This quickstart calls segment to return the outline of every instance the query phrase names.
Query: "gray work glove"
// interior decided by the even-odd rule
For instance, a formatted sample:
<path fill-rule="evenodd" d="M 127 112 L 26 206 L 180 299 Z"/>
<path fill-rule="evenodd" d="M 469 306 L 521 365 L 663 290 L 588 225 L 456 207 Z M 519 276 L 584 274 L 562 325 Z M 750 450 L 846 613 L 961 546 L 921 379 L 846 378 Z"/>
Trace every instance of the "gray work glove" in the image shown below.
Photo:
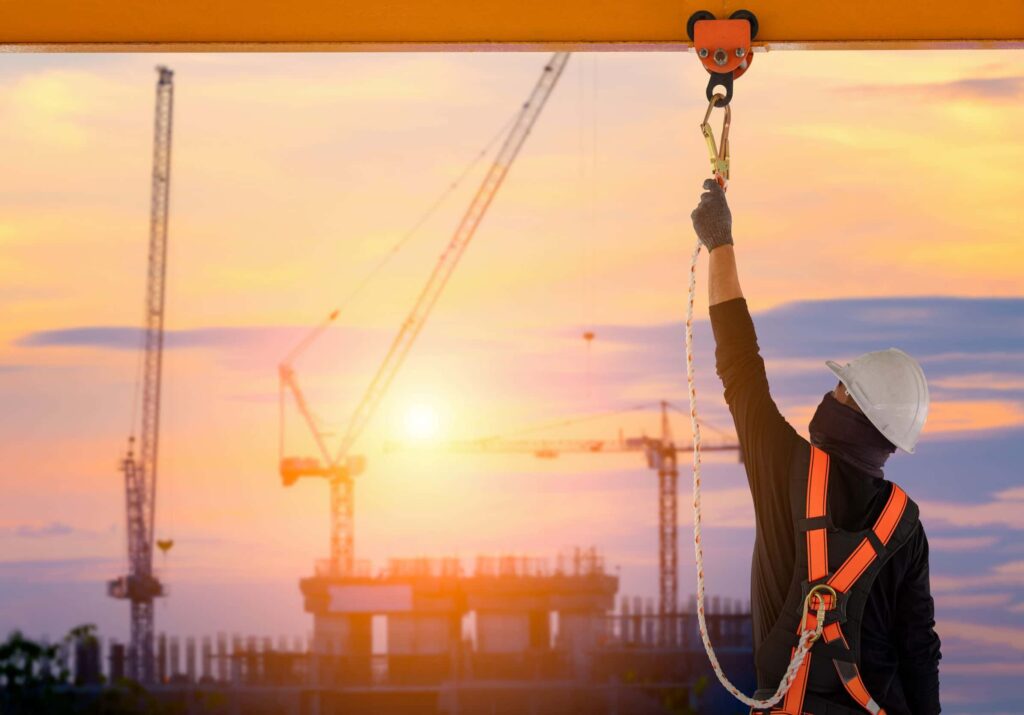
<path fill-rule="evenodd" d="M 726 200 L 725 192 L 714 179 L 706 179 L 703 184 L 705 192 L 701 194 L 699 205 L 691 212 L 691 217 L 695 231 L 699 239 L 709 252 L 722 245 L 733 245 L 731 213 Z"/>

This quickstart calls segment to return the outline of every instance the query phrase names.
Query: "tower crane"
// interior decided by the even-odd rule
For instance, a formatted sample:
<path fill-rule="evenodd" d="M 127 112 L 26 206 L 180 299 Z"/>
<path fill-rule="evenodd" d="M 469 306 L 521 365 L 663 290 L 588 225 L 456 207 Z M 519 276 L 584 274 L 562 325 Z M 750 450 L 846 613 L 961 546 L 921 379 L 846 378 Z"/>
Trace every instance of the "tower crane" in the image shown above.
<path fill-rule="evenodd" d="M 336 310 L 294 349 L 279 366 L 282 427 L 280 473 L 285 487 L 304 477 L 327 478 L 330 489 L 330 551 L 329 568 L 332 575 L 352 574 L 354 569 L 353 478 L 363 471 L 366 461 L 350 451 L 368 424 L 402 365 L 501 186 L 568 62 L 571 53 L 559 52 L 550 57 L 528 98 L 523 104 L 504 141 L 446 247 L 391 344 L 382 362 L 352 414 L 336 451 L 330 451 L 297 381 L 294 362 L 339 315 Z M 287 392 L 291 393 L 317 445 L 318 457 L 283 457 L 283 433 L 284 399 Z"/>
<path fill-rule="evenodd" d="M 144 323 L 143 365 L 141 387 L 142 405 L 137 446 L 135 436 L 129 436 L 127 451 L 120 464 L 125 480 L 127 529 L 128 574 L 107 583 L 109 596 L 130 601 L 129 676 L 146 683 L 154 681 L 153 637 L 154 633 L 154 599 L 164 595 L 164 587 L 153 572 L 153 557 L 164 322 L 164 311 L 173 103 L 173 71 L 161 66 L 157 70 L 149 248 Z M 170 542 L 161 542 L 161 548 L 169 547 Z"/>
<path fill-rule="evenodd" d="M 649 469 L 655 470 L 658 478 L 659 550 L 659 612 L 665 616 L 675 612 L 678 602 L 678 534 L 677 454 L 693 452 L 693 445 L 677 445 L 673 439 L 669 417 L 670 402 L 662 401 L 660 405 L 660 436 L 656 438 L 646 436 L 626 437 L 620 434 L 618 440 L 596 439 L 506 439 L 495 437 L 467 440 L 446 441 L 426 448 L 436 448 L 458 453 L 532 454 L 539 458 L 552 459 L 564 453 L 598 454 L 643 453 Z M 730 441 L 717 444 L 704 444 L 701 448 L 703 452 L 739 452 L 740 446 Z M 405 445 L 392 442 L 387 445 L 388 450 L 405 449 Z M 667 629 L 662 629 L 661 637 L 667 637 Z"/>

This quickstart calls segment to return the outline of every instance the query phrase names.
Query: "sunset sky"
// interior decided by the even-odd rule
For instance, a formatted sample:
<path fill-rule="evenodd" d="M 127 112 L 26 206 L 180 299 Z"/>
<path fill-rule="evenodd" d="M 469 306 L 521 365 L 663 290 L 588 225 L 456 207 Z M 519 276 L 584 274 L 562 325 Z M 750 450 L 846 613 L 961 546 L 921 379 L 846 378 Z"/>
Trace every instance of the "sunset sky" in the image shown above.
<path fill-rule="evenodd" d="M 176 83 L 158 535 L 177 541 L 169 557 L 156 559 L 172 595 L 157 608 L 158 627 L 176 633 L 307 634 L 297 583 L 327 551 L 327 488 L 307 480 L 286 491 L 278 479 L 277 363 L 304 334 L 340 304 L 517 111 L 540 73 L 545 54 L 5 55 L 0 63 L 0 430 L 0 634 L 15 627 L 56 637 L 80 622 L 96 622 L 107 636 L 127 635 L 127 605 L 105 598 L 103 582 L 124 570 L 124 487 L 117 465 L 130 431 L 147 250 L 155 64 L 172 66 Z M 1024 662 L 1024 291 L 1024 55 L 1010 51 L 770 52 L 735 86 L 730 197 L 743 287 L 753 311 L 776 400 L 800 432 L 833 379 L 821 363 L 895 345 L 920 358 L 931 384 L 933 411 L 916 456 L 894 456 L 886 472 L 920 503 L 932 550 L 932 582 L 943 646 L 943 699 L 947 712 L 1012 713 Z M 572 545 L 596 545 L 622 576 L 621 594 L 653 597 L 656 591 L 656 482 L 639 455 L 525 457 L 384 453 L 383 441 L 403 437 L 410 408 L 435 416 L 439 438 L 469 438 L 636 406 L 650 408 L 535 435 L 609 437 L 657 431 L 656 402 L 686 403 L 682 318 L 693 233 L 689 218 L 709 166 L 700 132 L 706 76 L 692 55 L 576 54 L 360 447 L 370 465 L 356 487 L 357 552 L 381 567 L 389 557 L 513 553 L 548 557 Z M 339 433 L 483 175 L 484 159 L 295 366 L 317 413 Z M 717 456 L 708 460 L 705 495 L 708 588 L 712 593 L 747 598 L 753 516 L 741 464 Z M 705 296 L 705 259 L 699 274 L 697 354 L 702 412 L 713 425 L 730 426 L 714 370 Z M 681 496 L 681 594 L 694 590 L 686 493 Z M 287 451 L 311 452 L 291 409 Z M 677 414 L 675 437 L 687 441 L 688 424 Z"/>

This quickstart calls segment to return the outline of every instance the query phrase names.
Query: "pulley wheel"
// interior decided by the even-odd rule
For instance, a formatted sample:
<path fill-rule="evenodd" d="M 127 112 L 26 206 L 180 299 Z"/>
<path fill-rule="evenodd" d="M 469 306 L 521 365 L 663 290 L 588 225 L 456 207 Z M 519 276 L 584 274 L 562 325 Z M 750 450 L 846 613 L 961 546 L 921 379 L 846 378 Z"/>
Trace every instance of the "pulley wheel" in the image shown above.
<path fill-rule="evenodd" d="M 693 41 L 696 22 L 703 20 L 716 20 L 715 16 L 709 11 L 705 10 L 701 10 L 693 13 L 687 21 L 687 34 L 690 40 Z M 748 12 L 746 11 L 736 11 L 739 12 Z"/>
<path fill-rule="evenodd" d="M 748 21 L 750 25 L 750 37 L 752 41 L 755 39 L 759 28 L 759 24 L 757 19 L 753 12 L 743 9 L 735 11 L 731 14 L 729 19 L 739 19 Z M 700 18 L 704 20 L 708 18 Z M 693 38 L 691 33 L 691 35 L 691 41 Z"/>

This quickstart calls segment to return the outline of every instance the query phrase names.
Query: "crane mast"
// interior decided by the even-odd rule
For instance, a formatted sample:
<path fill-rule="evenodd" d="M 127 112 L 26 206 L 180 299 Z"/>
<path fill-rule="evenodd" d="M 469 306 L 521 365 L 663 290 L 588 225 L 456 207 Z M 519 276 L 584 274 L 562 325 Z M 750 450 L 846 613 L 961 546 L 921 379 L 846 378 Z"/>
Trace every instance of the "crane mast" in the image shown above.
<path fill-rule="evenodd" d="M 659 514 L 659 611 L 663 617 L 675 613 L 678 606 L 678 483 L 677 450 L 673 441 L 667 403 L 663 401 L 661 407 L 661 440 L 648 451 L 648 463 L 657 470 L 659 486 L 658 496 Z M 662 633 L 663 638 L 668 634 Z"/>
<path fill-rule="evenodd" d="M 282 458 L 281 473 L 286 485 L 303 476 L 327 477 L 330 484 L 330 572 L 337 574 L 352 573 L 354 565 L 353 476 L 363 469 L 363 459 L 348 454 L 371 420 L 470 242 L 559 79 L 571 55 L 561 51 L 551 57 L 521 110 L 445 249 L 390 346 L 385 357 L 351 416 L 334 456 L 324 464 L 315 459 Z M 283 363 L 280 370 L 282 382 L 293 394 L 322 452 L 323 444 L 310 417 L 289 360 Z"/>
<path fill-rule="evenodd" d="M 141 418 L 137 444 L 134 436 L 130 437 L 127 452 L 120 465 L 125 477 L 127 527 L 128 574 L 108 583 L 108 591 L 112 597 L 129 600 L 131 610 L 129 656 L 129 675 L 145 684 L 154 681 L 153 637 L 154 633 L 154 599 L 164 594 L 163 586 L 153 573 L 153 557 L 164 322 L 164 313 L 173 103 L 173 72 L 165 67 L 158 67 L 155 111 L 150 230 L 144 321 L 144 337 L 141 391 Z"/>

